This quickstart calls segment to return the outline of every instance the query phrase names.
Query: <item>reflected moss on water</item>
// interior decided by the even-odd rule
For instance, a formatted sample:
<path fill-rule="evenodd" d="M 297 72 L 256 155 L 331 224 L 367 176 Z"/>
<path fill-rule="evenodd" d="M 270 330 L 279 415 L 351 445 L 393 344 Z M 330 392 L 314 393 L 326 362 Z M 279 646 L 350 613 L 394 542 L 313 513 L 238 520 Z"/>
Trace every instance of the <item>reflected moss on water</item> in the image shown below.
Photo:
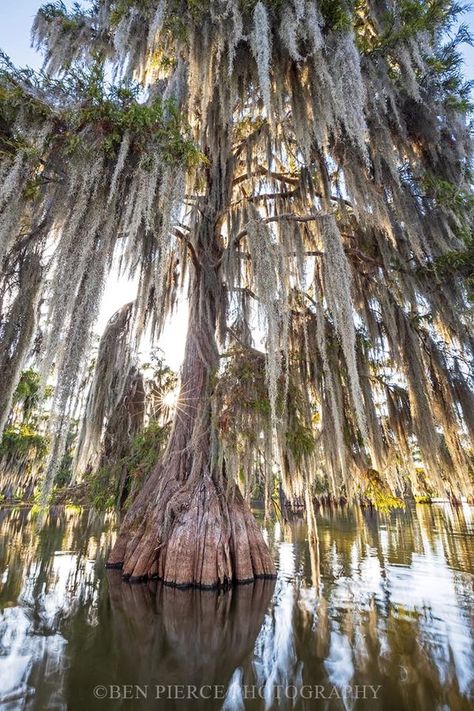
<path fill-rule="evenodd" d="M 115 535 L 115 520 L 89 511 L 52 510 L 43 529 L 28 510 L 0 510 L 0 708 L 11 709 L 222 709 L 229 711 L 272 709 L 468 709 L 473 707 L 474 680 L 473 590 L 474 556 L 473 508 L 422 505 L 385 515 L 352 507 L 319 510 L 309 530 L 305 521 L 266 525 L 266 536 L 278 562 L 278 578 L 232 589 L 226 594 L 192 590 L 180 591 L 154 582 L 142 586 L 123 583 L 118 572 L 105 570 L 105 560 Z M 216 689 L 218 698 L 171 698 L 166 686 L 204 686 Z M 94 698 L 94 687 L 140 688 L 135 698 Z M 375 699 L 368 689 L 365 698 L 354 699 L 347 689 L 364 686 L 378 689 Z"/>

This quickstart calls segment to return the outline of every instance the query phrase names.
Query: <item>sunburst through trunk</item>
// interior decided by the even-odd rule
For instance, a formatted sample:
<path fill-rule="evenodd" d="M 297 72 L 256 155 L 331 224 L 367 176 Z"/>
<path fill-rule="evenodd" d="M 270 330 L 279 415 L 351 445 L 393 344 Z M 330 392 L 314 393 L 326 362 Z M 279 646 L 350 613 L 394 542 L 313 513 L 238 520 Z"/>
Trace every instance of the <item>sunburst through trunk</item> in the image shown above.
<path fill-rule="evenodd" d="M 195 255 L 200 262 L 193 268 L 189 293 L 190 312 L 181 383 L 170 440 L 163 458 L 151 475 L 127 512 L 108 563 L 109 567 L 121 567 L 125 578 L 135 581 L 156 577 L 171 585 L 186 587 L 193 585 L 204 588 L 224 587 L 237 582 L 249 582 L 257 578 L 274 576 L 275 568 L 261 531 L 235 482 L 229 479 L 219 453 L 217 424 L 213 406 L 213 388 L 219 365 L 219 353 L 216 341 L 216 311 L 221 300 L 217 270 L 211 259 L 217 256 L 211 245 L 199 240 Z M 214 238 L 213 229 L 204 232 Z"/>

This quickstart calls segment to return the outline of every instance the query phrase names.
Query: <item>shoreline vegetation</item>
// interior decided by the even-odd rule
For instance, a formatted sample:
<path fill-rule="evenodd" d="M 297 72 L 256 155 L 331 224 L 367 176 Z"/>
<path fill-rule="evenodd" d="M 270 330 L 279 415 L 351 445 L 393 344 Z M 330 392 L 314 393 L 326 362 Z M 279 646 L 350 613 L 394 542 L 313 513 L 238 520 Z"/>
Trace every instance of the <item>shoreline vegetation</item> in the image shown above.
<path fill-rule="evenodd" d="M 312 504 L 315 510 L 322 508 L 342 508 L 348 505 L 356 505 L 363 509 L 369 509 L 383 513 L 387 513 L 398 508 L 402 509 L 413 504 L 429 505 L 434 504 L 448 504 L 452 506 L 474 505 L 474 500 L 466 497 L 453 498 L 446 498 L 423 496 L 416 496 L 409 498 L 401 499 L 401 503 L 394 507 L 380 507 L 368 499 L 363 498 L 350 501 L 343 497 L 337 499 L 329 496 L 322 496 L 313 498 Z M 98 509 L 94 506 L 85 483 L 74 486 L 56 490 L 48 507 L 62 507 L 79 510 L 83 509 L 90 510 L 98 514 L 109 513 L 114 513 L 119 516 L 120 512 L 114 509 Z M 43 510 L 33 498 L 27 499 L 0 499 L 0 509 L 30 508 L 39 513 Z M 306 515 L 306 502 L 297 500 L 291 505 L 287 505 L 287 518 L 282 520 L 290 521 L 302 518 Z M 265 504 L 263 500 L 252 500 L 250 503 L 252 510 L 263 513 Z M 281 520 L 280 509 L 275 501 L 275 514 L 271 517 L 277 520 Z"/>

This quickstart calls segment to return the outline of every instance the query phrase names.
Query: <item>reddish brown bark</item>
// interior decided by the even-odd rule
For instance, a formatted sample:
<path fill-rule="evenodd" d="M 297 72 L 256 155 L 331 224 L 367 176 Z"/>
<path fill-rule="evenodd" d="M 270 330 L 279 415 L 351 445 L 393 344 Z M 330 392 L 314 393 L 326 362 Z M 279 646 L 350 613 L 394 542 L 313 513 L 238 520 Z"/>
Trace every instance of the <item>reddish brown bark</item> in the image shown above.
<path fill-rule="evenodd" d="M 247 582 L 259 577 L 273 577 L 275 572 L 274 564 L 257 523 L 236 485 L 226 480 L 224 468 L 219 462 L 216 432 L 212 415 L 213 380 L 218 367 L 219 357 L 215 337 L 217 301 L 219 297 L 216 274 L 208 263 L 207 268 L 197 268 L 190 295 L 190 322 L 181 377 L 181 390 L 169 444 L 162 461 L 147 481 L 128 511 L 107 565 L 122 568 L 124 577 L 135 581 L 158 577 L 168 584 L 182 587 L 195 586 L 205 588 L 225 586 L 237 582 Z"/>
<path fill-rule="evenodd" d="M 220 264 L 222 260 L 221 225 L 230 203 L 234 166 L 230 127 L 221 115 L 220 93 L 216 91 L 208 111 L 207 126 L 203 134 L 203 149 L 209 159 L 206 174 L 206 198 L 200 200 L 194 219 L 192 246 L 188 240 L 193 264 L 189 300 L 189 327 L 181 378 L 181 392 L 169 444 L 161 462 L 137 496 L 125 518 L 108 565 L 122 567 L 124 577 L 135 580 L 158 577 L 168 584 L 182 587 L 193 586 L 208 588 L 226 586 L 235 582 L 247 582 L 259 577 L 274 577 L 274 564 L 261 532 L 237 486 L 227 481 L 217 446 L 217 431 L 212 413 L 213 382 L 219 366 L 219 354 L 216 341 L 216 329 L 225 312 Z"/>

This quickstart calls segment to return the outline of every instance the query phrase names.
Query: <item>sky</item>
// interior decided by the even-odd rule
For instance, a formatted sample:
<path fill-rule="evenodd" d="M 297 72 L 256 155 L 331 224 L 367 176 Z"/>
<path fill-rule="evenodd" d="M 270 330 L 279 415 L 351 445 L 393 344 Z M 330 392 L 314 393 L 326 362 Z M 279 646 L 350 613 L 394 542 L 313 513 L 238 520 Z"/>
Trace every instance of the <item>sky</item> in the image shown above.
<path fill-rule="evenodd" d="M 30 46 L 30 29 L 37 10 L 46 0 L 0 0 L 0 48 L 9 55 L 16 64 L 23 65 L 38 66 L 38 55 Z M 465 71 L 467 78 L 474 79 L 474 48 L 466 47 L 464 51 L 465 59 Z M 474 32 L 474 9 L 464 15 L 463 22 L 468 23 Z M 71 6 L 71 0 L 66 0 L 65 4 Z"/>
<path fill-rule="evenodd" d="M 30 38 L 30 31 L 37 9 L 43 4 L 42 0 L 0 0 L 0 49 L 8 55 L 17 66 L 39 67 L 42 57 L 31 47 Z M 166 326 L 160 344 L 170 365 L 176 369 L 182 360 L 184 349 L 186 318 L 187 314 L 185 305 L 181 304 L 175 317 L 171 323 Z M 97 329 L 101 333 L 107 321 L 120 306 L 134 298 L 135 286 L 131 283 L 112 277 L 107 286 Z M 474 79 L 474 48 L 466 46 L 463 51 L 465 60 L 465 74 L 467 79 Z M 474 35 L 474 9 L 464 15 L 463 19 L 470 27 Z M 71 0 L 66 0 L 66 5 L 72 5 Z"/>

